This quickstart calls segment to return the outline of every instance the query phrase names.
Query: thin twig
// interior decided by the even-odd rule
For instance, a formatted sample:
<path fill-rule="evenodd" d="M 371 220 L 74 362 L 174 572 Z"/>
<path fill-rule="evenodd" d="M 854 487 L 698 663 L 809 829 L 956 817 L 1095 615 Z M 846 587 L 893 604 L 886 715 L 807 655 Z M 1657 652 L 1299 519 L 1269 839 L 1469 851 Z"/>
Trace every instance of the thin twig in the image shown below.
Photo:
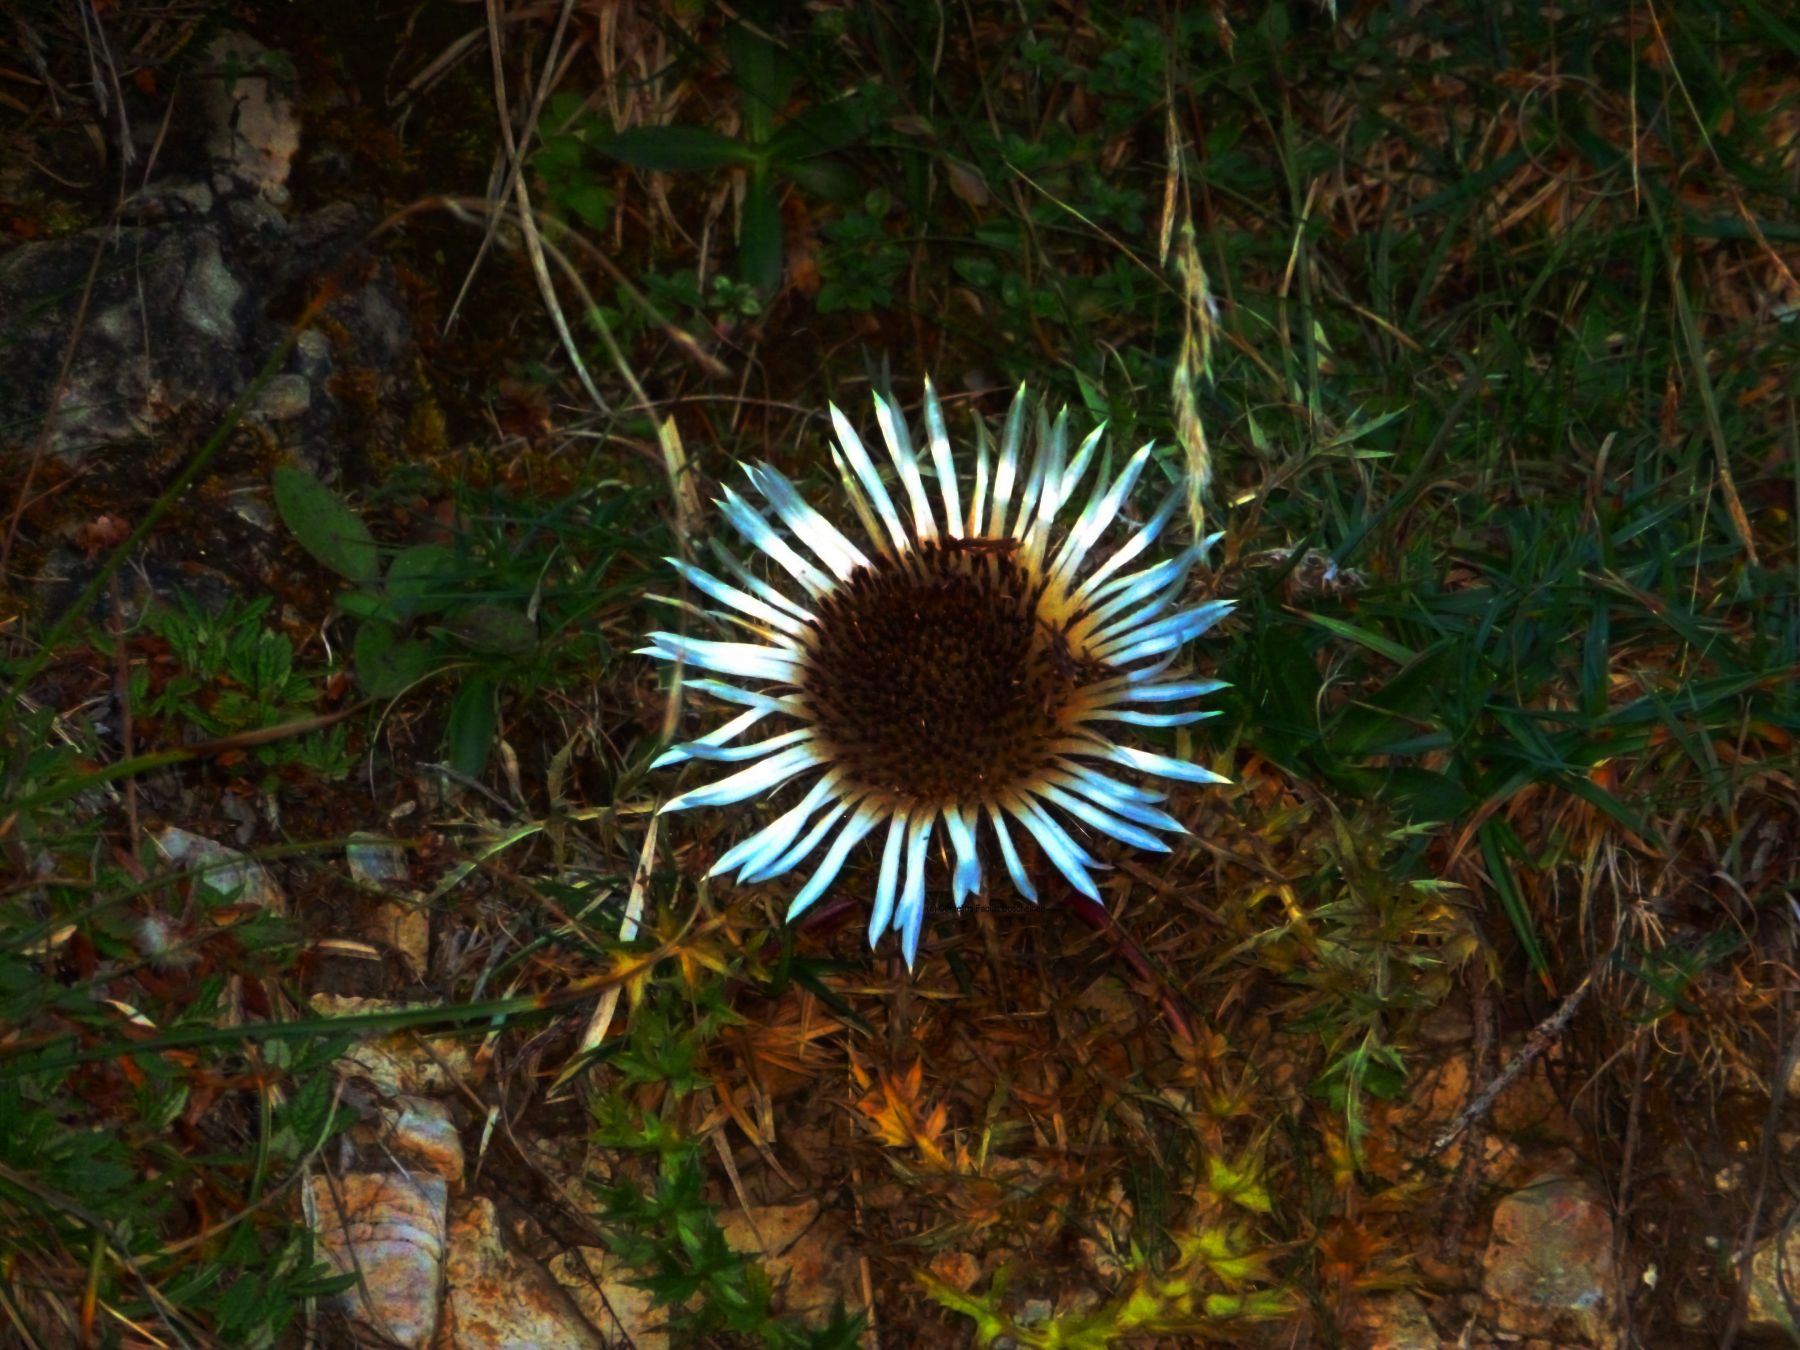
<path fill-rule="evenodd" d="M 124 760 L 130 761 L 136 754 L 133 706 L 130 689 L 130 662 L 123 615 L 123 605 L 117 573 L 111 579 L 112 623 L 115 648 L 115 699 L 118 711 L 120 752 Z M 132 857 L 139 857 L 140 825 L 135 777 L 128 777 L 124 783 L 129 847 Z"/>
<path fill-rule="evenodd" d="M 1136 973 L 1154 986 L 1166 1021 L 1179 1040 L 1191 1044 L 1194 1039 L 1191 1023 L 1179 1005 L 1176 994 L 1154 969 L 1145 953 L 1103 906 L 1069 889 L 1065 899 L 1071 911 L 1086 924 L 1108 938 L 1117 952 Z"/>
<path fill-rule="evenodd" d="M 1650 1040 L 1649 1035 L 1639 1032 L 1635 1049 L 1633 1078 L 1615 1200 L 1615 1211 L 1619 1221 L 1614 1240 L 1614 1265 L 1619 1286 L 1619 1307 L 1625 1324 L 1621 1329 L 1629 1345 L 1631 1332 L 1631 1283 L 1625 1276 L 1626 1264 L 1625 1259 L 1634 1165 L 1641 1131 L 1643 1096 Z"/>
<path fill-rule="evenodd" d="M 512 195 L 514 182 L 523 171 L 525 151 L 536 128 L 543 101 L 547 97 L 572 5 L 564 0 L 544 71 L 544 78 L 534 98 L 524 137 L 516 145 L 508 116 L 503 44 L 500 25 L 508 20 L 496 4 L 488 4 L 485 25 L 495 91 L 495 110 L 505 144 L 506 174 L 500 189 L 491 199 L 491 205 L 496 207 Z M 442 326 L 446 333 L 453 327 L 496 234 L 500 221 L 499 213 L 490 209 L 486 232 Z M 469 34 L 470 39 L 478 40 L 480 32 Z"/>
<path fill-rule="evenodd" d="M 1610 951 L 1594 965 L 1556 1011 L 1533 1029 L 1524 1046 L 1487 1087 L 1473 1097 L 1458 1115 L 1431 1143 L 1427 1155 L 1435 1155 L 1443 1151 L 1474 1123 L 1485 1118 L 1500 1095 L 1559 1039 L 1592 989 L 1597 976 L 1611 957 Z"/>
<path fill-rule="evenodd" d="M 1473 1210 L 1473 1198 L 1481 1181 L 1486 1129 L 1484 1121 L 1476 1120 L 1469 1124 L 1446 1204 L 1446 1217 L 1439 1248 L 1442 1259 L 1454 1260 L 1460 1252 Z M 1473 1063 L 1471 1081 L 1493 1072 L 1497 1037 L 1495 1026 L 1496 1016 L 1490 985 L 1483 973 L 1477 980 L 1471 994 L 1471 1015 L 1473 1026 Z"/>

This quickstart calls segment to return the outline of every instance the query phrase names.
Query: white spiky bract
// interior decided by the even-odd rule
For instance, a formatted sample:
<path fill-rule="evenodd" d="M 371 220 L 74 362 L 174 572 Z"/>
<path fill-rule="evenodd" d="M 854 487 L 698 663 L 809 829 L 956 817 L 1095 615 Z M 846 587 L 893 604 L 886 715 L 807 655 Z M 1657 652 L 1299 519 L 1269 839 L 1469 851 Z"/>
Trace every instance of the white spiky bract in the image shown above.
<path fill-rule="evenodd" d="M 1174 668 L 1181 648 L 1218 622 L 1231 601 L 1182 606 L 1189 576 L 1218 535 L 1131 571 L 1175 517 L 1179 486 L 1107 556 L 1095 550 L 1120 517 L 1154 447 L 1141 447 L 1114 477 L 1109 453 L 1066 534 L 1055 523 L 1094 465 L 1103 426 L 1068 453 L 1068 413 L 1039 426 L 1035 453 L 1022 454 L 1029 403 L 1020 388 L 992 463 L 985 433 L 965 506 L 938 397 L 925 384 L 925 464 L 897 407 L 877 394 L 875 413 L 900 489 L 893 493 L 849 420 L 833 405 L 837 466 L 865 542 L 861 547 L 811 506 L 784 475 L 765 463 L 745 470 L 774 520 L 728 486 L 718 504 L 735 529 L 798 587 L 792 596 L 717 549 L 729 581 L 678 559 L 670 564 L 753 641 L 715 641 L 656 631 L 643 654 L 767 686 L 761 689 L 701 677 L 686 686 L 743 710 L 711 733 L 661 754 L 655 767 L 697 759 L 731 767 L 726 775 L 667 801 L 664 811 L 744 802 L 807 775 L 817 775 L 796 805 L 725 853 L 712 870 L 754 884 L 789 873 L 824 846 L 824 855 L 788 908 L 790 921 L 828 892 L 857 844 L 886 824 L 869 930 L 871 945 L 894 929 L 912 966 L 924 915 L 928 845 L 940 819 L 951 850 L 951 895 L 957 907 L 984 884 L 977 832 L 984 817 L 1015 887 L 1029 901 L 1038 899 L 1012 830 L 1021 827 L 1076 892 L 1099 899 L 1091 872 L 1102 867 L 1064 823 L 1069 820 L 1140 848 L 1167 851 L 1162 834 L 1184 832 L 1158 793 L 1102 771 L 1110 765 L 1177 782 L 1213 784 L 1227 780 L 1188 761 L 1114 742 L 1108 726 L 1173 727 L 1212 715 L 1192 708 L 1166 710 L 1223 687 Z M 760 740 L 745 737 L 768 718 L 789 728 Z M 867 687 L 891 668 L 898 693 Z"/>

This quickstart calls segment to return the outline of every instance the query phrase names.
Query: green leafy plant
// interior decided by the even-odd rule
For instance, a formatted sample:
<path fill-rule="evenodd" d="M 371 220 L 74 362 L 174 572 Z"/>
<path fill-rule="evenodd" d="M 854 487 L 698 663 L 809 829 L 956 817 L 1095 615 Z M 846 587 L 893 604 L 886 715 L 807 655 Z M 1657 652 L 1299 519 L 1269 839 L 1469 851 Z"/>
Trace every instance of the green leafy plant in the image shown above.
<path fill-rule="evenodd" d="M 1132 1252 L 1126 1289 L 1092 1310 L 1030 1320 L 1007 1308 L 1013 1270 L 1002 1268 L 982 1294 L 965 1293 L 926 1272 L 917 1276 L 921 1285 L 939 1305 L 969 1317 L 975 1324 L 976 1344 L 986 1347 L 1001 1341 L 1033 1350 L 1099 1350 L 1148 1337 L 1223 1335 L 1255 1323 L 1289 1317 L 1298 1307 L 1292 1294 L 1266 1285 L 1271 1276 L 1268 1252 L 1256 1248 L 1238 1228 L 1228 1225 L 1185 1234 L 1176 1240 L 1173 1260 L 1154 1270 L 1141 1252 Z"/>
<path fill-rule="evenodd" d="M 633 1281 L 652 1295 L 678 1341 L 729 1333 L 774 1350 L 849 1350 L 860 1343 L 863 1321 L 838 1305 L 824 1326 L 812 1329 L 796 1317 L 773 1312 L 774 1287 L 757 1261 L 731 1248 L 704 1191 L 703 1140 L 683 1129 L 684 1100 L 711 1080 L 696 1070 L 702 1047 L 735 1019 L 728 1009 L 723 981 L 712 980 L 685 993 L 672 980 L 659 980 L 633 1011 L 628 1033 L 602 1056 L 620 1078 L 595 1104 L 596 1140 L 607 1147 L 653 1160 L 653 1175 L 643 1180 L 619 1179 L 598 1188 L 609 1250 L 640 1273 Z M 642 1087 L 661 1087 L 660 1106 L 640 1106 Z"/>
<path fill-rule="evenodd" d="M 907 251 L 889 235 L 884 221 L 892 205 L 888 192 L 878 188 L 867 195 L 861 207 L 829 222 L 821 229 L 826 242 L 818 260 L 822 283 L 815 302 L 821 313 L 845 309 L 863 311 L 889 306 L 894 298 L 893 287 L 907 264 Z"/>
<path fill-rule="evenodd" d="M 725 275 L 713 275 L 710 285 L 703 288 L 694 269 L 680 269 L 668 274 L 652 273 L 638 278 L 646 304 L 599 304 L 595 318 L 622 343 L 632 342 L 646 330 L 655 314 L 680 319 L 686 329 L 702 338 L 762 314 L 763 304 L 754 288 Z"/>
<path fill-rule="evenodd" d="M 168 645 L 172 670 L 155 661 L 133 666 L 129 687 L 133 708 L 143 730 L 161 722 L 190 726 L 214 739 L 303 720 L 317 712 L 319 697 L 317 677 L 294 670 L 292 641 L 263 623 L 271 601 L 266 597 L 247 602 L 231 599 L 214 615 L 185 593 L 178 593 L 173 603 L 152 606 L 144 625 Z M 332 727 L 254 748 L 251 752 L 264 765 L 295 764 L 328 777 L 341 776 L 350 766 L 343 727 Z"/>
<path fill-rule="evenodd" d="M 596 233 L 611 227 L 616 195 L 594 173 L 591 158 L 608 133 L 607 121 L 583 109 L 581 100 L 567 94 L 557 94 L 547 100 L 539 126 L 540 145 L 531 158 L 531 166 L 544 186 L 548 199 L 567 217 Z"/>
<path fill-rule="evenodd" d="M 354 648 L 358 681 L 373 698 L 393 698 L 446 666 L 451 658 L 451 645 L 439 635 L 409 633 L 413 620 L 447 612 L 460 598 L 456 580 L 459 574 L 453 550 L 429 542 L 399 551 L 382 571 L 381 552 L 360 515 L 340 496 L 306 471 L 286 465 L 276 468 L 273 481 L 275 503 L 284 522 L 307 551 L 353 586 L 338 597 L 340 611 L 359 621 Z M 485 611 L 473 616 L 473 629 L 489 626 L 497 643 L 514 646 L 536 640 L 528 622 L 517 613 Z"/>
<path fill-rule="evenodd" d="M 403 547 L 383 563 L 359 514 L 342 498 L 296 468 L 278 469 L 276 502 L 285 522 L 308 552 L 351 584 L 337 596 L 337 610 L 357 623 L 352 650 L 357 681 L 372 698 L 392 699 L 456 671 L 459 679 L 446 713 L 444 748 L 448 764 L 466 777 L 478 777 L 488 760 L 502 702 L 511 692 L 534 691 L 567 679 L 587 680 L 612 650 L 591 617 L 605 606 L 641 594 L 641 569 L 608 576 L 633 533 L 638 495 L 623 483 L 604 479 L 582 494 L 544 507 L 499 492 L 463 490 L 456 502 L 461 527 L 445 540 Z"/>
<path fill-rule="evenodd" d="M 452 547 L 429 542 L 400 550 L 382 570 L 379 550 L 361 517 L 340 497 L 314 477 L 292 466 L 281 466 L 275 473 L 275 500 L 282 517 L 308 552 L 353 585 L 338 597 L 339 610 L 358 621 L 354 649 L 357 680 L 372 698 L 393 698 L 453 666 L 487 658 L 528 657 L 538 644 L 537 626 L 520 605 L 494 602 L 467 593 L 469 566 Z M 449 708 L 446 742 L 452 766 L 474 777 L 485 765 L 496 721 L 497 680 L 484 672 L 462 682 Z"/>
<path fill-rule="evenodd" d="M 116 868 L 101 869 L 98 888 L 80 884 L 81 807 L 63 802 L 29 821 L 28 833 L 63 869 L 34 889 L 0 895 L 0 1256 L 13 1318 L 56 1340 L 79 1333 L 54 1307 L 85 1309 L 82 1337 L 101 1344 L 113 1321 L 164 1328 L 178 1340 L 198 1341 L 204 1327 L 227 1343 L 259 1348 L 277 1343 L 305 1301 L 341 1289 L 346 1282 L 316 1255 L 310 1231 L 278 1201 L 299 1167 L 349 1122 L 334 1106 L 330 1067 L 346 1038 L 317 1034 L 255 1056 L 236 1031 L 182 1054 L 133 1053 L 133 1035 L 213 1031 L 226 1019 L 228 976 L 258 983 L 292 956 L 293 932 L 269 914 L 238 915 L 228 894 L 200 884 L 178 899 L 179 878 L 153 872 L 141 883 Z M 235 1197 L 248 1221 L 214 1222 L 216 1196 Z M 69 1046 L 110 1044 L 113 1053 L 71 1066 Z"/>
<path fill-rule="evenodd" d="M 740 95 L 742 134 L 735 137 L 705 126 L 650 126 L 611 132 L 599 118 L 573 115 L 571 104 L 549 103 L 546 120 L 553 128 L 537 161 L 561 202 L 592 227 L 610 212 L 610 200 L 583 172 L 584 154 L 590 150 L 645 171 L 700 173 L 735 170 L 746 177 L 739 230 L 738 276 L 743 284 L 766 296 L 780 284 L 784 247 L 778 194 L 786 182 L 825 200 L 841 200 L 855 192 L 856 178 L 835 155 L 869 135 L 882 100 L 873 85 L 783 118 L 796 82 L 796 66 L 786 50 L 765 32 L 744 23 L 734 23 L 726 33 L 727 62 Z"/>

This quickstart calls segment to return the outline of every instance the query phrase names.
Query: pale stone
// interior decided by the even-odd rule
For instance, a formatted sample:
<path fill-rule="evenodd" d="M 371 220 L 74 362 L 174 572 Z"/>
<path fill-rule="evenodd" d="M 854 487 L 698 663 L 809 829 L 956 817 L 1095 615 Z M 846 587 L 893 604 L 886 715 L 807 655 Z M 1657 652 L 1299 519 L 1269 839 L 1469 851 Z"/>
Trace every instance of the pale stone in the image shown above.
<path fill-rule="evenodd" d="M 167 861 L 196 876 L 209 889 L 234 897 L 234 903 L 256 906 L 278 914 L 286 912 L 286 902 L 283 893 L 260 863 L 215 841 L 170 825 L 155 833 L 152 838 L 158 850 Z"/>
<path fill-rule="evenodd" d="M 354 1045 L 336 1062 L 340 1075 L 366 1078 L 388 1095 L 427 1095 L 449 1091 L 480 1079 L 470 1039 L 399 1032 L 373 1036 Z M 393 1001 L 318 993 L 311 998 L 311 1007 L 322 1016 L 345 1018 L 418 1006 Z"/>
<path fill-rule="evenodd" d="M 192 261 L 179 293 L 175 311 L 183 324 L 202 338 L 221 343 L 236 340 L 238 329 L 236 311 L 246 289 L 225 264 L 217 240 L 210 235 L 198 233 L 186 239 L 170 242 L 169 251 L 191 250 Z"/>
<path fill-rule="evenodd" d="M 1789 1308 L 1800 1305 L 1800 1229 L 1785 1225 L 1781 1234 L 1766 1239 L 1753 1251 L 1746 1302 L 1745 1330 L 1755 1333 L 1785 1333 L 1791 1338 L 1800 1339 L 1800 1331 Z"/>
<path fill-rule="evenodd" d="M 510 1250 L 503 1241 L 491 1200 L 475 1196 L 460 1207 L 451 1224 L 446 1262 L 447 1288 L 443 1317 L 449 1350 L 602 1350 L 606 1344 L 555 1280 L 537 1263 Z"/>
<path fill-rule="evenodd" d="M 406 864 L 404 850 L 384 836 L 361 831 L 351 834 L 346 844 L 345 853 L 352 879 L 358 886 L 382 890 L 391 889 L 394 883 L 404 883 L 410 880 L 410 873 Z"/>
<path fill-rule="evenodd" d="M 445 1103 L 426 1098 L 402 1096 L 383 1101 L 377 1108 L 377 1117 L 358 1126 L 352 1133 L 353 1141 L 380 1154 L 403 1170 L 420 1170 L 442 1178 L 453 1193 L 462 1189 L 465 1158 L 460 1135 Z"/>
<path fill-rule="evenodd" d="M 256 413 L 266 421 L 286 421 L 299 417 L 308 411 L 311 403 L 311 383 L 302 375 L 290 373 L 273 376 L 265 386 L 256 404 Z"/>
<path fill-rule="evenodd" d="M 429 1346 L 436 1332 L 448 1194 L 443 1178 L 426 1175 L 351 1173 L 335 1179 L 317 1175 L 309 1179 L 309 1211 L 318 1234 L 321 1255 L 341 1273 L 359 1272 L 359 1282 L 336 1296 L 337 1305 L 355 1321 L 407 1348 Z"/>
<path fill-rule="evenodd" d="M 635 1274 L 601 1248 L 580 1247 L 560 1254 L 550 1262 L 550 1271 L 590 1324 L 600 1330 L 603 1342 L 609 1349 L 631 1347 L 635 1350 L 669 1350 L 670 1339 L 663 1327 L 667 1315 L 650 1292 L 630 1282 Z"/>
<path fill-rule="evenodd" d="M 422 979 L 428 967 L 430 936 L 429 914 L 422 905 L 405 901 L 388 900 L 375 903 L 369 911 L 364 931 L 369 939 L 392 950 L 400 959 L 410 977 L 415 980 Z"/>
<path fill-rule="evenodd" d="M 360 888 L 375 892 L 383 898 L 371 903 L 363 929 L 364 935 L 398 954 L 412 979 L 422 979 L 428 967 L 431 916 L 420 898 L 407 884 L 410 873 L 403 850 L 382 836 L 359 832 L 352 835 L 345 849 L 352 880 Z"/>
<path fill-rule="evenodd" d="M 218 71 L 204 86 L 205 107 L 213 128 L 207 145 L 217 168 L 214 185 L 228 192 L 235 182 L 251 188 L 268 201 L 280 203 L 287 199 L 287 180 L 300 143 L 300 126 L 293 105 L 280 81 L 269 73 L 270 52 L 245 34 L 228 33 L 216 38 L 206 53 Z"/>

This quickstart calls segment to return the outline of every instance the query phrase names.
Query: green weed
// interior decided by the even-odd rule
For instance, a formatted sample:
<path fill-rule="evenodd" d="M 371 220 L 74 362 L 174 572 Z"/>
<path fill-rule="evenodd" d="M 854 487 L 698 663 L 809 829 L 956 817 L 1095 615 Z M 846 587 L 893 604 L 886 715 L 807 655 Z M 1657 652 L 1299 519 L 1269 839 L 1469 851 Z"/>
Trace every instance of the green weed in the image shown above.
<path fill-rule="evenodd" d="M 209 614 L 187 594 L 179 593 L 172 604 L 155 604 L 145 617 L 145 627 L 168 645 L 171 668 L 150 660 L 132 667 L 128 691 L 143 736 L 166 728 L 165 739 L 180 742 L 183 728 L 192 728 L 208 738 L 221 739 L 301 721 L 317 713 L 321 697 L 319 683 L 325 672 L 296 672 L 291 639 L 263 625 L 270 600 L 230 601 L 219 614 Z M 349 769 L 346 731 L 340 725 L 257 747 L 250 753 L 265 766 L 293 765 L 327 778 L 342 777 Z"/>
<path fill-rule="evenodd" d="M 723 981 L 716 978 L 683 989 L 681 979 L 666 977 L 652 981 L 645 997 L 634 1007 L 626 1035 L 606 1045 L 599 1058 L 617 1077 L 594 1103 L 597 1144 L 650 1161 L 649 1174 L 641 1180 L 621 1178 L 598 1188 L 609 1250 L 637 1274 L 632 1281 L 652 1294 L 672 1336 L 682 1343 L 725 1333 L 776 1350 L 847 1350 L 861 1343 L 864 1318 L 847 1314 L 840 1301 L 823 1327 L 809 1328 L 799 1318 L 773 1312 L 774 1288 L 758 1262 L 732 1249 L 718 1223 L 716 1206 L 705 1197 L 704 1140 L 684 1127 L 689 1096 L 712 1081 L 699 1067 L 704 1048 L 723 1027 L 739 1021 L 730 1010 Z M 646 1107 L 644 1089 L 656 1089 L 657 1104 Z"/>
<path fill-rule="evenodd" d="M 464 496 L 459 530 L 448 531 L 444 542 L 424 542 L 400 549 L 385 562 L 363 519 L 341 496 L 296 468 L 282 467 L 276 474 L 276 500 L 285 522 L 308 552 L 352 585 L 337 597 L 337 609 L 356 623 L 353 651 L 357 681 L 372 698 L 390 700 L 453 674 L 457 688 L 448 705 L 442 742 L 446 763 L 466 779 L 479 779 L 489 759 L 503 701 L 513 692 L 529 696 L 577 674 L 584 676 L 612 653 L 606 638 L 592 620 L 604 607 L 631 591 L 629 583 L 606 575 L 628 535 L 620 528 L 633 512 L 634 495 L 615 482 L 546 508 L 525 506 L 501 494 Z"/>

